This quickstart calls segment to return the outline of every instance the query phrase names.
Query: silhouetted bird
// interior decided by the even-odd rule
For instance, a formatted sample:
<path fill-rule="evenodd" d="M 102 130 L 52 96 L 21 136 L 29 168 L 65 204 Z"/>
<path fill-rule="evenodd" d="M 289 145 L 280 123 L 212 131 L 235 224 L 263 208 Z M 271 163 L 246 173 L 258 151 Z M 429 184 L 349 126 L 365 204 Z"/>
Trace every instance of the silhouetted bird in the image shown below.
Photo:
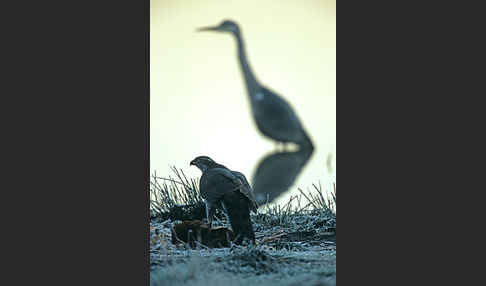
<path fill-rule="evenodd" d="M 296 114 L 290 105 L 285 99 L 261 84 L 256 78 L 251 69 L 246 56 L 245 47 L 241 32 L 237 24 L 233 21 L 229 20 L 225 20 L 218 26 L 198 28 L 199 31 L 217 31 L 230 33 L 236 38 L 238 49 L 238 54 L 240 66 L 245 80 L 247 92 L 249 96 L 254 119 L 258 128 L 262 134 L 274 140 L 285 143 L 292 142 L 308 149 L 313 149 L 313 145 Z"/>
<path fill-rule="evenodd" d="M 217 163 L 207 156 L 199 156 L 190 162 L 190 165 L 194 165 L 202 171 L 202 175 L 200 179 L 200 192 L 206 203 L 206 212 L 209 226 L 211 227 L 213 217 L 217 208 L 223 208 L 226 212 L 233 230 L 237 238 L 236 243 L 240 244 L 245 237 L 254 242 L 255 237 L 250 217 L 250 210 L 256 213 L 258 207 L 252 190 L 248 182 L 242 173 L 236 171 L 232 171 L 223 165 Z"/>

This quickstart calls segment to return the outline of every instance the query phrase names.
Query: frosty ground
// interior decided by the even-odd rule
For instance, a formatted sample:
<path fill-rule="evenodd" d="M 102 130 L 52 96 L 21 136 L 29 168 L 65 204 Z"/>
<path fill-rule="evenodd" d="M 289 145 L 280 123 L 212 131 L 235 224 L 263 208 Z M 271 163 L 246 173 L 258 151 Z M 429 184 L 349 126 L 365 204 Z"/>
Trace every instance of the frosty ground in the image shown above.
<path fill-rule="evenodd" d="M 256 246 L 234 246 L 223 248 L 210 248 L 200 245 L 194 249 L 183 243 L 174 245 L 171 240 L 172 236 L 170 228 L 184 220 L 203 219 L 205 213 L 196 180 L 188 180 L 183 173 L 174 169 L 177 178 L 159 182 L 157 176 L 153 176 L 151 183 L 152 202 L 150 228 L 150 286 L 209 285 L 248 285 L 269 286 L 273 285 L 292 286 L 313 286 L 336 285 L 336 188 L 326 200 L 320 185 L 315 187 L 314 191 L 307 194 L 300 190 L 302 195 L 292 197 L 287 205 L 271 208 L 267 206 L 260 209 L 258 214 L 251 216 L 256 238 Z M 230 226 L 224 215 L 214 221 L 213 226 Z M 179 205 L 193 206 L 188 208 L 178 208 Z"/>
<path fill-rule="evenodd" d="M 152 286 L 171 285 L 252 285 L 257 282 L 261 285 L 336 285 L 336 258 L 335 217 L 314 211 L 314 213 L 287 215 L 283 220 L 276 215 L 264 214 L 253 216 L 257 246 L 240 246 L 234 245 L 230 248 L 217 248 L 211 249 L 201 246 L 197 249 L 191 249 L 183 244 L 175 245 L 171 244 L 171 235 L 170 228 L 176 222 L 169 220 L 152 219 L 151 224 L 150 266 L 150 280 Z M 220 224 L 225 225 L 224 219 Z"/>

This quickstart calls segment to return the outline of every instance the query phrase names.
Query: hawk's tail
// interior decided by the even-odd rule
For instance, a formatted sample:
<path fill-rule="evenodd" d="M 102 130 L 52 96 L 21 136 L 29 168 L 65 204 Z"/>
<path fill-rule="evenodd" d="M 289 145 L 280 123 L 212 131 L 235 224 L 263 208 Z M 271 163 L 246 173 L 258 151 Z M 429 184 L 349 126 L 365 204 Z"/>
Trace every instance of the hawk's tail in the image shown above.
<path fill-rule="evenodd" d="M 235 243 L 240 245 L 245 238 L 255 243 L 255 236 L 252 224 L 250 217 L 250 210 L 247 199 L 244 195 L 239 192 L 234 192 L 224 196 L 223 201 L 229 217 L 230 223 L 234 233 L 237 238 Z"/>

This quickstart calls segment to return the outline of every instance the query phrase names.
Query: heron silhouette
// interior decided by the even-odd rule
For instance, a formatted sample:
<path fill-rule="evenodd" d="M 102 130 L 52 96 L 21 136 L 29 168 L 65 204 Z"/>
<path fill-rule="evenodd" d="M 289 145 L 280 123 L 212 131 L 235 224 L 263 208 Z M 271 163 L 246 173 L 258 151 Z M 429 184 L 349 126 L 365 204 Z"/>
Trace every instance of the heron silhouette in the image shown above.
<path fill-rule="evenodd" d="M 258 128 L 263 135 L 281 143 L 294 143 L 307 150 L 314 150 L 312 142 L 307 133 L 304 129 L 296 113 L 288 102 L 282 97 L 260 83 L 252 71 L 247 58 L 245 48 L 245 44 L 239 27 L 237 23 L 231 20 L 225 20 L 220 25 L 207 27 L 198 28 L 197 31 L 214 31 L 230 33 L 234 36 L 237 42 L 238 52 L 238 57 L 242 73 L 245 81 L 247 93 L 249 96 L 253 117 Z"/>

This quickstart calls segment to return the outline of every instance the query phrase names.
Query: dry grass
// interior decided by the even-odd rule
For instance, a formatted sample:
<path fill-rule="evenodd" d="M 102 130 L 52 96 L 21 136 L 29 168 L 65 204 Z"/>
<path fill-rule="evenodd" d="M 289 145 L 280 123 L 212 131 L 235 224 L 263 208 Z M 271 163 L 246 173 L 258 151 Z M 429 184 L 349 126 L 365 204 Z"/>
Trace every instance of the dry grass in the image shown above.
<path fill-rule="evenodd" d="M 202 202 L 198 185 L 198 179 L 188 179 L 182 170 L 175 167 L 171 167 L 174 176 L 160 177 L 155 173 L 152 176 L 150 184 L 151 200 L 150 205 L 152 217 L 168 212 L 175 206 L 196 204 Z M 279 217 L 283 222 L 287 217 L 311 212 L 315 213 L 316 211 L 321 212 L 327 215 L 336 216 L 336 183 L 333 183 L 333 192 L 325 192 L 320 183 L 312 185 L 313 189 L 306 192 L 299 188 L 299 194 L 290 197 L 289 201 L 283 205 L 275 205 L 265 204 L 259 208 L 259 213 L 262 213 Z"/>
<path fill-rule="evenodd" d="M 198 181 L 195 179 L 188 179 L 182 170 L 175 167 L 170 167 L 175 176 L 175 179 L 170 176 L 168 177 L 161 177 L 157 176 L 156 172 L 152 175 L 150 185 L 150 210 L 152 216 L 167 212 L 173 207 L 177 205 L 188 205 L 195 204 L 202 201 L 198 186 Z"/>

